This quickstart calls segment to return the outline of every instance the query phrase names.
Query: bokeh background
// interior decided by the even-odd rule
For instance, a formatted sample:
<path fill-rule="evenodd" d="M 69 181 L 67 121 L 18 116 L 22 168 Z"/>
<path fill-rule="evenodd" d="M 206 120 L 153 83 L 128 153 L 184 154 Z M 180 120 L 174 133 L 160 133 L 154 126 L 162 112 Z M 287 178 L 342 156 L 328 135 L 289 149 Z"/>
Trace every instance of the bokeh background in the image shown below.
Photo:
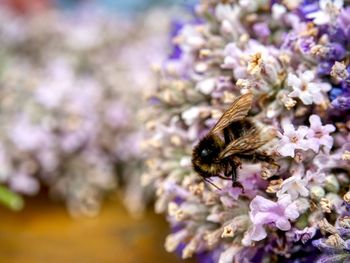
<path fill-rule="evenodd" d="M 164 238 L 169 230 L 162 217 L 154 214 L 152 204 L 153 189 L 143 189 L 139 178 L 143 171 L 143 151 L 141 141 L 145 133 L 140 121 L 146 95 L 155 85 L 157 70 L 163 58 L 167 56 L 174 14 L 181 15 L 183 9 L 190 9 L 194 0 L 99 0 L 93 1 L 75 0 L 0 0 L 0 218 L 0 262 L 179 262 L 178 256 L 164 252 Z"/>

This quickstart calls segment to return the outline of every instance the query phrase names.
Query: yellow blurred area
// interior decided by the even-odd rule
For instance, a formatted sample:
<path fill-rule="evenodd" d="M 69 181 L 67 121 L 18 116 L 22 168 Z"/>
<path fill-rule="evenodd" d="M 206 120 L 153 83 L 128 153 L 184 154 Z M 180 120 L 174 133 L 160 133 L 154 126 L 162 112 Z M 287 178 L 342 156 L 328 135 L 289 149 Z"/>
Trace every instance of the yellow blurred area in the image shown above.
<path fill-rule="evenodd" d="M 102 263 L 116 262 L 120 263 L 155 262 L 165 262 L 169 263 L 181 261 L 175 255 L 165 252 L 163 245 L 166 234 L 169 230 L 167 225 L 163 218 L 148 210 L 142 219 L 131 218 L 123 207 L 115 202 L 110 201 L 105 203 L 99 216 L 94 218 L 72 219 L 68 214 L 63 204 L 55 203 L 44 198 L 38 197 L 26 201 L 26 206 L 21 212 L 15 213 L 0 207 L 0 262 L 12 263 L 54 263 L 71 262 Z"/>

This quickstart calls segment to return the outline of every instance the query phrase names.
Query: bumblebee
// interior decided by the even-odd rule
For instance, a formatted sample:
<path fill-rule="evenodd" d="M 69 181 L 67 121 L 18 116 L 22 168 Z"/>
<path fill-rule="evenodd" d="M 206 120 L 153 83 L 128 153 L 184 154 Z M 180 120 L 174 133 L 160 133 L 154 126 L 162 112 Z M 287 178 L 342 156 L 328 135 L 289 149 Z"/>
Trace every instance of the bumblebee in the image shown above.
<path fill-rule="evenodd" d="M 211 183 L 209 177 L 218 177 L 225 179 L 232 180 L 232 186 L 244 188 L 237 180 L 237 168 L 241 166 L 242 161 L 255 162 L 263 161 L 261 162 L 275 163 L 273 158 L 260 148 L 271 140 L 273 135 L 262 128 L 250 118 L 246 117 L 252 105 L 253 97 L 252 93 L 247 93 L 236 98 L 228 110 L 226 110 L 218 121 L 207 135 L 199 141 L 199 142 L 194 148 L 192 154 L 192 165 L 194 170 L 205 181 Z"/>

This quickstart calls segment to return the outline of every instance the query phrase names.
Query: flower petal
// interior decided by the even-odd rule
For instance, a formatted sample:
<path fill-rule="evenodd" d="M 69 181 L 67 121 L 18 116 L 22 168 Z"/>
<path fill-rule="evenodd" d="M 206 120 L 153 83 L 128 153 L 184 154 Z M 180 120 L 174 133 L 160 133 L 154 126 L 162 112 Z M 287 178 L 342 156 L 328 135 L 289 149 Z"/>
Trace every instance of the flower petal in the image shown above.
<path fill-rule="evenodd" d="M 287 81 L 287 85 L 290 86 L 294 87 L 299 88 L 302 86 L 302 82 L 295 74 L 289 73 L 288 76 Z"/>
<path fill-rule="evenodd" d="M 280 229 L 281 230 L 286 231 L 291 229 L 291 225 L 289 221 L 287 221 L 289 220 L 283 217 L 280 217 L 276 222 L 276 227 Z"/>
<path fill-rule="evenodd" d="M 317 115 L 314 114 L 309 117 L 310 126 L 312 129 L 316 129 L 317 128 L 322 127 L 322 125 L 320 117 Z"/>
<path fill-rule="evenodd" d="M 301 77 L 303 82 L 306 83 L 308 83 L 312 81 L 315 77 L 315 75 L 313 71 L 307 70 L 309 71 L 304 71 L 306 72 L 302 73 Z"/>
<path fill-rule="evenodd" d="M 286 217 L 292 220 L 294 220 L 298 218 L 299 217 L 299 213 L 297 205 L 296 206 L 295 202 L 291 204 L 286 208 L 284 213 Z M 300 199 L 298 200 L 303 200 L 301 199 Z"/>
<path fill-rule="evenodd" d="M 292 143 L 288 143 L 288 144 L 283 145 L 278 148 L 277 150 L 282 156 L 286 156 L 287 158 L 287 156 L 294 157 L 295 155 L 295 151 L 296 145 Z"/>

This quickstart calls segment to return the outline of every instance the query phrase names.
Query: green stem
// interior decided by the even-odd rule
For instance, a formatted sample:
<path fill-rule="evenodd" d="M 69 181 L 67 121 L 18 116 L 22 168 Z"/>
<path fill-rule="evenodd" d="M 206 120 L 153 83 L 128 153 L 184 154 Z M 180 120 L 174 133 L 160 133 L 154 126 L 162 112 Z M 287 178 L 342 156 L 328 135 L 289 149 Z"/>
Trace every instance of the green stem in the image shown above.
<path fill-rule="evenodd" d="M 4 186 L 0 185 L 0 204 L 1 204 L 11 209 L 12 210 L 18 211 L 22 209 L 24 205 L 24 201 L 22 197 L 19 195 L 11 191 Z"/>

